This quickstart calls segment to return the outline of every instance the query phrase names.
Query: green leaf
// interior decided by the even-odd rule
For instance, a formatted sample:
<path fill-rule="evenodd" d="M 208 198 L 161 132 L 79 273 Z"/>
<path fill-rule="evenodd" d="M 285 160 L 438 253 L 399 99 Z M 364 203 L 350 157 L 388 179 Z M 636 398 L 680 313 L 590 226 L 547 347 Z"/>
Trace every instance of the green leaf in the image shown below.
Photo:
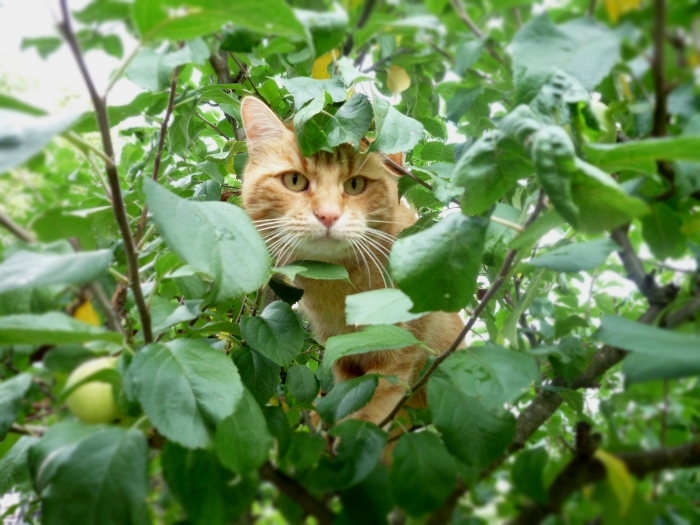
<path fill-rule="evenodd" d="M 361 523 L 369 525 L 387 525 L 387 517 L 394 507 L 394 503 L 391 492 L 386 489 L 390 486 L 389 472 L 386 466 L 380 463 L 366 478 L 359 483 L 345 489 L 340 494 L 343 509 L 338 519 L 338 523 Z"/>
<path fill-rule="evenodd" d="M 57 116 L 32 116 L 22 113 L 0 109 L 0 120 L 4 124 L 0 133 L 0 174 L 24 163 L 42 150 L 49 142 L 53 136 L 65 130 L 78 118 L 79 114 L 72 114 Z"/>
<path fill-rule="evenodd" d="M 515 185 L 517 181 L 534 175 L 534 169 L 532 163 L 520 144 L 505 135 L 502 131 L 497 130 L 487 134 L 475 142 L 458 161 L 452 173 L 453 183 L 457 186 L 466 188 L 461 202 L 462 210 L 468 214 L 481 214 L 502 197 Z"/>
<path fill-rule="evenodd" d="M 295 9 L 294 12 L 298 20 L 304 25 L 311 35 L 316 58 L 334 49 L 344 41 L 345 37 L 345 32 L 348 22 L 348 16 L 344 9 L 338 4 L 332 4 L 333 11 L 315 11 L 300 9 Z"/>
<path fill-rule="evenodd" d="M 681 257 L 686 250 L 687 236 L 682 232 L 683 222 L 680 217 L 673 208 L 664 202 L 659 202 L 652 205 L 650 214 L 642 217 L 642 234 L 645 241 L 653 254 L 657 259 L 662 260 L 668 257 L 677 258 Z"/>
<path fill-rule="evenodd" d="M 114 525 L 126 523 L 145 524 L 150 522 L 146 506 L 146 498 L 148 491 L 147 473 L 148 457 L 148 445 L 145 437 L 140 431 L 132 429 L 128 430 L 116 427 L 98 427 L 98 430 L 80 440 L 55 468 L 47 489 L 42 492 L 42 519 L 47 523 L 81 523 L 99 525 Z"/>
<path fill-rule="evenodd" d="M 303 296 L 304 291 L 303 290 L 285 282 L 282 278 L 274 277 L 269 281 L 268 285 L 275 295 L 291 306 L 297 303 Z"/>
<path fill-rule="evenodd" d="M 592 241 L 573 243 L 559 247 L 543 255 L 539 255 L 526 263 L 539 268 L 544 268 L 560 272 L 579 272 L 596 268 L 605 262 L 611 252 L 620 248 L 616 243 L 608 238 L 600 238 Z"/>
<path fill-rule="evenodd" d="M 620 35 L 599 24 L 591 18 L 581 18 L 556 26 L 550 19 L 546 12 L 533 18 L 518 31 L 513 40 L 510 49 L 513 60 L 514 80 L 518 101 L 529 101 L 534 97 L 550 75 L 553 68 L 558 68 L 579 80 L 585 89 L 592 91 L 608 74 L 620 58 Z"/>
<path fill-rule="evenodd" d="M 286 368 L 291 364 L 302 349 L 305 338 L 305 333 L 291 307 L 287 303 L 276 301 L 266 307 L 260 315 L 253 317 L 243 317 L 240 324 L 242 334 L 248 345 L 277 364 Z"/>
<path fill-rule="evenodd" d="M 158 2 L 150 0 L 136 0 L 133 9 L 133 18 L 143 40 L 149 40 L 155 38 L 174 40 L 187 40 L 217 31 L 228 22 L 268 35 L 275 34 L 305 37 L 305 27 L 296 19 L 290 6 L 283 0 L 269 0 L 261 3 L 253 0 L 239 0 L 234 4 L 212 0 L 185 0 L 174 2 Z M 186 11 L 170 9 L 170 7 L 188 6 L 192 8 Z"/>
<path fill-rule="evenodd" d="M 265 406 L 268 402 L 276 393 L 280 378 L 280 366 L 276 364 L 264 356 L 249 348 L 241 347 L 232 352 L 232 357 L 239 371 L 243 384 L 261 406 Z"/>
<path fill-rule="evenodd" d="M 514 486 L 518 491 L 539 503 L 546 503 L 548 499 L 548 494 L 544 484 L 543 472 L 548 459 L 547 451 L 542 447 L 538 447 L 523 451 L 517 456 L 511 471 L 511 478 Z"/>
<path fill-rule="evenodd" d="M 483 39 L 467 41 L 460 44 L 457 50 L 453 69 L 456 74 L 462 77 L 468 69 L 475 63 L 477 62 L 485 49 L 485 40 Z"/>
<path fill-rule="evenodd" d="M 393 325 L 374 325 L 367 327 L 360 331 L 330 337 L 326 342 L 322 366 L 329 369 L 336 360 L 346 356 L 384 350 L 400 349 L 420 343 L 411 333 L 404 329 Z"/>
<path fill-rule="evenodd" d="M 406 433 L 400 437 L 393 451 L 393 461 L 390 474 L 392 494 L 399 506 L 411 515 L 417 517 L 436 510 L 441 507 L 455 486 L 457 473 L 455 461 L 448 453 L 436 435 L 428 431 L 413 433 Z"/>
<path fill-rule="evenodd" d="M 474 397 L 468 396 L 441 375 L 435 375 L 428 381 L 428 406 L 432 415 L 433 424 L 441 433 L 446 446 L 450 452 L 468 465 L 483 468 L 487 466 L 504 452 L 512 440 L 515 430 L 515 419 L 509 411 L 499 416 L 489 411 Z"/>
<path fill-rule="evenodd" d="M 597 168 L 576 158 L 573 143 L 565 131 L 560 126 L 546 126 L 535 133 L 533 139 L 532 154 L 538 178 L 544 190 L 561 216 L 582 232 L 595 233 L 614 228 L 648 212 L 648 206 L 641 200 L 627 195 L 615 180 Z"/>
<path fill-rule="evenodd" d="M 328 461 L 328 468 L 333 471 L 333 488 L 344 489 L 350 487 L 364 480 L 375 468 L 379 462 L 388 438 L 386 433 L 370 422 L 348 419 L 329 430 L 329 435 L 339 440 L 335 456 L 332 461 Z"/>
<path fill-rule="evenodd" d="M 11 491 L 12 489 L 19 490 L 26 486 L 29 479 L 29 474 L 27 462 L 28 449 L 38 442 L 39 438 L 31 436 L 21 436 L 0 459 L 0 493 L 5 494 Z M 9 444 L 11 437 L 4 440 L 3 445 Z"/>
<path fill-rule="evenodd" d="M 45 60 L 52 54 L 59 49 L 62 43 L 62 39 L 55 37 L 39 37 L 35 38 L 23 38 L 21 44 L 20 49 L 23 50 L 35 47 L 37 52 L 41 58 Z"/>
<path fill-rule="evenodd" d="M 343 280 L 350 282 L 347 270 L 344 266 L 317 261 L 305 260 L 293 262 L 286 266 L 273 268 L 274 272 L 283 275 L 292 281 L 298 275 L 307 279 L 328 280 Z"/>
<path fill-rule="evenodd" d="M 574 176 L 572 187 L 573 199 L 580 212 L 577 229 L 582 232 L 595 233 L 611 230 L 634 219 L 649 213 L 649 206 L 639 198 L 629 196 L 613 178 L 593 166 L 576 158 L 576 165 L 578 169 Z"/>
<path fill-rule="evenodd" d="M 265 283 L 269 275 L 270 257 L 265 244 L 250 220 L 242 209 L 232 204 L 220 202 L 193 202 L 177 197 L 146 177 L 143 183 L 148 205 L 159 231 L 171 249 L 184 261 L 199 271 L 212 277 L 216 284 L 216 300 L 221 300 L 255 291 Z"/>
<path fill-rule="evenodd" d="M 433 226 L 418 233 L 398 239 L 394 244 L 390 256 L 391 274 L 401 290 L 405 292 L 414 303 L 413 312 L 421 312 L 438 310 L 451 311 L 458 311 L 469 303 L 476 288 L 476 279 L 480 270 L 485 232 L 489 221 L 483 217 L 466 217 L 460 213 L 452 213 Z"/>
<path fill-rule="evenodd" d="M 409 151 L 420 142 L 423 137 L 424 126 L 415 119 L 405 116 L 385 100 L 375 97 L 373 104 L 374 116 L 377 135 L 376 140 L 372 142 L 368 151 L 377 151 L 388 154 Z"/>
<path fill-rule="evenodd" d="M 31 375 L 27 373 L 22 373 L 0 383 L 0 440 L 4 439 L 7 433 L 16 420 L 22 405 L 23 400 L 32 383 Z"/>
<path fill-rule="evenodd" d="M 27 454 L 28 464 L 35 489 L 40 495 L 48 488 L 56 472 L 61 465 L 70 459 L 71 455 L 79 443 L 89 437 L 105 429 L 105 426 L 84 424 L 76 421 L 65 421 L 49 427 L 42 437 L 30 447 Z"/>
<path fill-rule="evenodd" d="M 14 97 L 4 94 L 0 94 L 0 108 L 21 112 L 36 116 L 43 116 L 47 114 L 46 111 L 33 105 L 29 104 Z"/>
<path fill-rule="evenodd" d="M 104 330 L 74 319 L 62 313 L 56 312 L 52 312 L 44 314 L 22 314 L 0 317 L 0 344 L 28 344 L 33 345 L 79 343 L 93 341 L 106 341 L 119 343 L 123 340 L 121 334 Z"/>
<path fill-rule="evenodd" d="M 574 203 L 572 188 L 574 174 L 576 170 L 574 146 L 570 138 L 560 126 L 548 126 L 537 131 L 532 139 L 532 155 L 537 175 L 543 189 L 557 210 L 570 224 L 577 226 L 580 212 L 579 207 Z"/>
<path fill-rule="evenodd" d="M 284 88 L 286 88 L 293 97 L 295 106 L 298 111 L 308 102 L 314 99 L 325 92 L 330 96 L 331 101 L 335 103 L 344 102 L 346 99 L 346 89 L 343 81 L 340 76 L 335 76 L 326 80 L 319 80 L 306 77 L 300 77 L 289 79 L 281 79 L 280 82 Z"/>
<path fill-rule="evenodd" d="M 164 446 L 161 456 L 163 474 L 169 489 L 179 501 L 187 515 L 188 521 L 195 525 L 210 525 L 236 522 L 252 502 L 257 492 L 258 482 L 256 475 L 240 476 L 223 467 L 214 453 L 206 450 L 189 450 L 168 440 Z"/>
<path fill-rule="evenodd" d="M 223 354 L 199 340 L 189 339 L 178 339 L 168 343 L 151 344 L 136 354 L 127 372 L 127 386 L 131 393 L 140 403 L 149 419 L 162 435 L 175 442 L 189 448 L 204 448 L 210 444 L 210 429 L 232 413 L 244 393 L 239 375 L 233 362 Z M 162 402 L 165 391 L 167 394 L 167 403 Z"/>
<path fill-rule="evenodd" d="M 424 314 L 417 314 L 409 312 L 413 307 L 413 303 L 409 297 L 399 289 L 385 288 L 347 296 L 345 310 L 347 324 L 362 325 L 372 325 L 391 324 L 410 321 L 419 318 Z"/>
<path fill-rule="evenodd" d="M 587 144 L 585 148 L 588 161 L 605 171 L 611 173 L 626 169 L 638 171 L 645 173 L 656 173 L 655 160 L 674 161 L 678 160 L 693 161 L 700 161 L 700 136 L 681 136 L 672 138 L 661 138 L 633 141 L 616 144 Z"/>
<path fill-rule="evenodd" d="M 297 403 L 310 403 L 317 397 L 319 390 L 319 383 L 313 371 L 305 365 L 294 365 L 288 369 L 285 385 L 288 392 Z"/>
<path fill-rule="evenodd" d="M 154 334 L 159 334 L 166 331 L 170 327 L 176 324 L 198 318 L 203 300 L 185 300 L 182 305 L 172 301 L 168 301 L 158 296 L 154 296 L 151 301 L 152 329 Z"/>
<path fill-rule="evenodd" d="M 623 371 L 626 383 L 635 383 L 661 379 L 671 379 L 694 376 L 700 374 L 700 338 L 695 334 L 682 333 L 641 324 L 621 317 L 604 316 L 599 329 L 593 336 L 600 341 L 631 352 L 623 361 Z"/>
<path fill-rule="evenodd" d="M 91 3 L 81 10 L 73 13 L 74 18 L 84 24 L 89 24 L 94 22 L 98 23 L 115 20 L 120 20 L 128 17 L 130 13 L 130 4 L 126 2 L 107 0 L 100 0 Z"/>
<path fill-rule="evenodd" d="M 178 66 L 190 63 L 201 64 L 208 59 L 210 53 L 206 44 L 201 39 L 195 39 L 176 51 L 164 54 L 158 53 L 148 48 L 140 50 L 127 67 L 126 74 L 135 84 L 148 91 L 161 91 L 170 85 L 172 72 Z"/>
<path fill-rule="evenodd" d="M 358 410 L 368 403 L 374 393 L 378 383 L 378 375 L 370 374 L 337 383 L 326 396 L 317 398 L 315 402 L 316 409 L 320 416 L 327 422 L 332 425 L 337 421 Z"/>
<path fill-rule="evenodd" d="M 356 93 L 324 124 L 323 131 L 327 137 L 327 144 L 331 147 L 335 147 L 345 143 L 349 143 L 357 150 L 359 147 L 360 141 L 368 130 L 372 122 L 373 114 L 371 105 L 367 97 L 362 94 Z"/>
<path fill-rule="evenodd" d="M 139 93 L 130 103 L 119 106 L 109 106 L 107 109 L 110 125 L 114 126 L 119 123 L 130 117 L 139 115 L 144 112 L 150 113 L 151 108 L 158 108 L 160 102 L 165 103 L 168 97 L 167 93 Z M 97 121 L 94 112 L 88 112 L 83 114 L 73 126 L 72 130 L 78 133 L 97 132 L 98 128 Z"/>
<path fill-rule="evenodd" d="M 244 389 L 242 399 L 237 403 L 233 414 L 218 422 L 214 444 L 214 448 L 221 463 L 232 471 L 243 474 L 256 469 L 266 461 L 272 445 L 272 439 L 268 431 L 265 419 L 261 409 L 250 392 Z"/>
<path fill-rule="evenodd" d="M 20 250 L 14 253 L 0 264 L 0 293 L 12 290 L 37 286 L 78 284 L 93 281 L 105 273 L 112 260 L 112 254 L 110 250 L 103 250 L 92 252 L 82 252 L 71 254 L 40 253 Z"/>
<path fill-rule="evenodd" d="M 691 360 L 697 362 L 700 358 L 700 336 L 693 334 L 681 333 L 646 325 L 619 316 L 604 316 L 598 330 L 593 337 L 602 342 L 621 349 L 652 356 L 663 356 L 667 358 Z"/>
<path fill-rule="evenodd" d="M 539 383 L 540 379 L 539 369 L 533 356 L 493 345 L 477 347 L 456 351 L 443 362 L 439 369 L 464 395 L 477 397 L 485 409 L 492 412 L 501 412 L 506 404 L 511 405 L 528 390 L 533 383 Z"/>
<path fill-rule="evenodd" d="M 695 377 L 700 375 L 700 359 L 696 356 L 689 356 L 685 358 L 671 357 L 663 355 L 653 355 L 638 353 L 631 353 L 625 357 L 622 363 L 622 370 L 626 384 L 631 384 L 662 379 L 677 379 L 685 377 Z"/>
<path fill-rule="evenodd" d="M 327 441 L 319 434 L 314 434 L 295 432 L 290 435 L 290 441 L 289 446 L 284 455 L 283 460 L 283 464 L 286 469 L 292 471 L 302 471 L 317 466 L 326 448 Z M 287 424 L 285 419 L 285 426 Z"/>

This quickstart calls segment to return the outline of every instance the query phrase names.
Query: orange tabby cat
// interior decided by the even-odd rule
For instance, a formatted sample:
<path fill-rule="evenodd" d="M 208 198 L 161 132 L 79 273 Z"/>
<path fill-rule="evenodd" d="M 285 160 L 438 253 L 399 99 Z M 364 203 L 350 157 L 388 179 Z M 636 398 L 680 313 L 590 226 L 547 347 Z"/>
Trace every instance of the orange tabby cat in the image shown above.
<path fill-rule="evenodd" d="M 248 142 L 249 158 L 243 178 L 243 205 L 280 265 L 303 258 L 343 265 L 348 271 L 351 282 L 315 280 L 297 277 L 294 284 L 305 291 L 299 305 L 309 320 L 316 340 L 323 344 L 330 336 L 356 331 L 358 327 L 345 325 L 345 296 L 386 286 L 384 269 L 392 242 L 401 231 L 417 221 L 416 214 L 399 200 L 396 177 L 383 163 L 380 155 L 356 153 L 348 144 L 338 147 L 333 153 L 321 152 L 307 158 L 301 155 L 295 135 L 264 103 L 252 96 L 242 100 L 241 113 Z M 413 346 L 399 350 L 382 351 L 341 358 L 333 365 L 336 382 L 371 373 L 399 377 L 398 385 L 381 379 L 371 401 L 350 417 L 378 423 L 386 417 L 425 364 L 426 356 L 421 348 Z M 449 346 L 463 327 L 461 319 L 454 313 L 435 312 L 401 325 L 433 349 L 442 350 Z M 424 394 L 420 392 L 412 399 L 411 406 L 425 406 Z"/>

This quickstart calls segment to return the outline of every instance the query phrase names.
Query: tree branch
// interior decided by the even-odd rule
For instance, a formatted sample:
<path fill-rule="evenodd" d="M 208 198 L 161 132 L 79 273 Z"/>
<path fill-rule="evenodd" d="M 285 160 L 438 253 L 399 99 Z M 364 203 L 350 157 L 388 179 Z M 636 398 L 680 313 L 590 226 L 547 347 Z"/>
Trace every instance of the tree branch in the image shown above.
<path fill-rule="evenodd" d="M 33 233 L 25 229 L 16 223 L 7 215 L 0 211 L 0 225 L 4 226 L 8 230 L 16 237 L 22 241 L 26 243 L 31 243 L 37 241 Z"/>
<path fill-rule="evenodd" d="M 320 525 L 332 525 L 335 519 L 335 514 L 328 509 L 324 504 L 313 496 L 302 486 L 282 472 L 276 469 L 269 463 L 265 463 L 259 470 L 261 478 L 272 483 L 283 493 L 302 507 L 305 513 L 316 517 Z"/>
<path fill-rule="evenodd" d="M 524 447 L 529 438 L 555 413 L 564 400 L 556 391 L 542 389 L 530 404 L 522 410 L 517 419 L 514 437 L 505 453 L 480 472 L 479 479 L 485 479 L 511 455 Z M 649 307 L 637 321 L 648 325 L 674 300 L 678 290 L 673 284 L 661 288 L 652 279 L 648 278 L 638 257 L 634 251 L 627 235 L 626 229 L 617 229 L 610 236 L 623 248 L 619 255 L 629 275 L 634 276 L 634 281 L 640 283 L 655 301 L 649 301 Z M 569 382 L 559 377 L 555 378 L 549 385 L 553 387 L 577 390 L 583 388 L 595 388 L 599 387 L 598 378 L 621 361 L 627 353 L 623 350 L 606 345 L 595 353 L 590 364 L 583 373 Z M 447 502 L 459 500 L 451 497 Z"/>
<path fill-rule="evenodd" d="M 610 237 L 623 249 L 618 254 L 626 270 L 628 279 L 634 282 L 640 291 L 651 304 L 669 304 L 667 294 L 669 290 L 668 287 L 661 287 L 656 283 L 652 274 L 647 274 L 641 260 L 636 253 L 629 239 L 628 234 L 629 224 L 611 232 Z"/>
<path fill-rule="evenodd" d="M 479 302 L 465 325 L 451 345 L 436 358 L 418 380 L 414 383 L 389 414 L 378 426 L 381 428 L 390 423 L 413 394 L 426 384 L 431 375 L 446 358 L 458 348 L 469 331 L 474 325 L 487 305 L 507 279 L 512 266 L 517 254 L 518 250 L 509 250 L 495 279 L 488 290 Z M 544 193 L 540 192 L 537 203 L 533 212 L 525 224 L 525 228 L 533 222 L 544 208 Z"/>
<path fill-rule="evenodd" d="M 512 523 L 516 525 L 529 525 L 540 522 L 551 513 L 558 512 L 561 506 L 571 494 L 589 484 L 606 478 L 607 474 L 605 467 L 598 459 L 591 455 L 577 454 L 551 484 L 549 492 L 549 502 L 544 504 L 531 504 L 523 508 L 519 516 Z M 667 469 L 694 467 L 700 465 L 700 443 L 696 442 L 672 447 L 664 447 L 648 451 L 639 451 L 616 454 L 615 457 L 624 463 L 630 473 L 638 477 L 642 477 L 648 474 Z"/>
<path fill-rule="evenodd" d="M 104 164 L 112 194 L 112 205 L 114 214 L 120 230 L 124 246 L 131 289 L 140 317 L 145 342 L 150 343 L 153 339 L 151 328 L 151 316 L 144 299 L 140 284 L 138 262 L 134 240 L 132 236 L 121 190 L 118 172 L 114 160 L 114 151 L 111 138 L 109 121 L 105 101 L 98 94 L 88 71 L 80 48 L 72 28 L 67 4 L 67 0 L 59 0 L 63 19 L 60 24 L 62 32 L 74 56 L 92 100 L 101 136 L 104 152 L 110 161 Z"/>
<path fill-rule="evenodd" d="M 359 17 L 355 26 L 355 30 L 360 29 L 366 24 L 373 10 L 377 0 L 366 0 L 362 11 Z M 343 46 L 342 53 L 343 56 L 348 56 L 352 50 L 354 46 L 354 37 L 352 33 L 348 35 L 348 36 Z"/>
<path fill-rule="evenodd" d="M 484 33 L 479 29 L 469 16 L 461 0 L 451 0 L 451 3 L 456 12 L 459 17 L 478 39 L 484 38 Z M 501 55 L 497 52 L 492 43 L 488 42 L 486 44 L 487 50 L 495 60 L 507 70 L 507 64 Z"/>
<path fill-rule="evenodd" d="M 220 50 L 219 54 L 212 53 L 209 59 L 209 61 L 217 76 L 217 80 L 219 84 L 239 83 L 241 79 L 245 77 L 245 71 L 241 68 L 235 78 L 231 78 L 231 73 L 228 64 L 228 60 L 226 52 Z M 244 134 L 241 129 L 239 129 L 238 124 L 234 117 L 225 113 L 225 117 L 232 127 L 234 134 L 234 138 L 237 140 L 244 140 L 245 138 Z"/>

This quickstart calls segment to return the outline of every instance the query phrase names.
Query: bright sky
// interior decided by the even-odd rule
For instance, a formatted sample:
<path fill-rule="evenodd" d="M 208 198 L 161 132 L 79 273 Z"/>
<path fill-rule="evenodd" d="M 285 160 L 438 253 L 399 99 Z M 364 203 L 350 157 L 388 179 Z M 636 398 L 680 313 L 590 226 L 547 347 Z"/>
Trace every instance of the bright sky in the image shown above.
<path fill-rule="evenodd" d="M 89 98 L 75 62 L 66 45 L 43 61 L 34 48 L 19 50 L 23 38 L 59 36 L 56 26 L 60 16 L 59 0 L 0 0 L 0 80 L 9 81 L 13 95 L 53 113 L 58 113 L 68 110 L 90 110 Z M 118 67 L 121 61 L 98 50 L 86 54 L 87 64 L 99 92 L 103 92 L 108 83 L 110 73 Z M 126 79 L 121 79 L 110 93 L 110 104 L 124 104 L 129 102 L 140 90 Z M 120 31 L 126 57 L 136 46 L 134 39 Z M 80 10 L 89 0 L 69 0 L 69 9 Z M 116 23 L 111 28 L 109 24 L 104 25 L 104 32 L 115 31 L 122 24 Z"/>

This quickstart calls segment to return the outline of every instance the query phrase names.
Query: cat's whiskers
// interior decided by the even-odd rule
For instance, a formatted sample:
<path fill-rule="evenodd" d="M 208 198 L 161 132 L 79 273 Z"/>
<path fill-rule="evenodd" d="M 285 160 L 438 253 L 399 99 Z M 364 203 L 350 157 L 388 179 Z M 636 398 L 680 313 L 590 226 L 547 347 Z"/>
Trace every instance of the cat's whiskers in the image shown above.
<path fill-rule="evenodd" d="M 368 284 L 371 289 L 371 274 L 367 260 L 364 251 L 358 242 L 360 238 L 349 239 L 352 246 L 356 246 L 358 251 L 362 258 L 363 263 L 366 271 L 368 280 Z"/>
<path fill-rule="evenodd" d="M 372 250 L 370 245 L 366 241 L 368 240 L 365 238 L 357 238 L 358 246 L 363 247 L 364 251 L 373 263 L 379 272 L 385 287 L 388 287 L 384 274 L 383 267 Z"/>
<path fill-rule="evenodd" d="M 388 259 L 390 250 L 384 246 L 378 241 L 369 237 L 364 237 L 363 239 L 369 246 L 374 248 L 383 256 Z"/>
<path fill-rule="evenodd" d="M 294 253 L 294 251 L 298 246 L 304 239 L 304 236 L 292 232 L 289 236 L 288 241 L 284 247 L 281 250 L 279 254 L 276 258 L 278 263 L 285 264 L 289 261 L 289 257 Z"/>

